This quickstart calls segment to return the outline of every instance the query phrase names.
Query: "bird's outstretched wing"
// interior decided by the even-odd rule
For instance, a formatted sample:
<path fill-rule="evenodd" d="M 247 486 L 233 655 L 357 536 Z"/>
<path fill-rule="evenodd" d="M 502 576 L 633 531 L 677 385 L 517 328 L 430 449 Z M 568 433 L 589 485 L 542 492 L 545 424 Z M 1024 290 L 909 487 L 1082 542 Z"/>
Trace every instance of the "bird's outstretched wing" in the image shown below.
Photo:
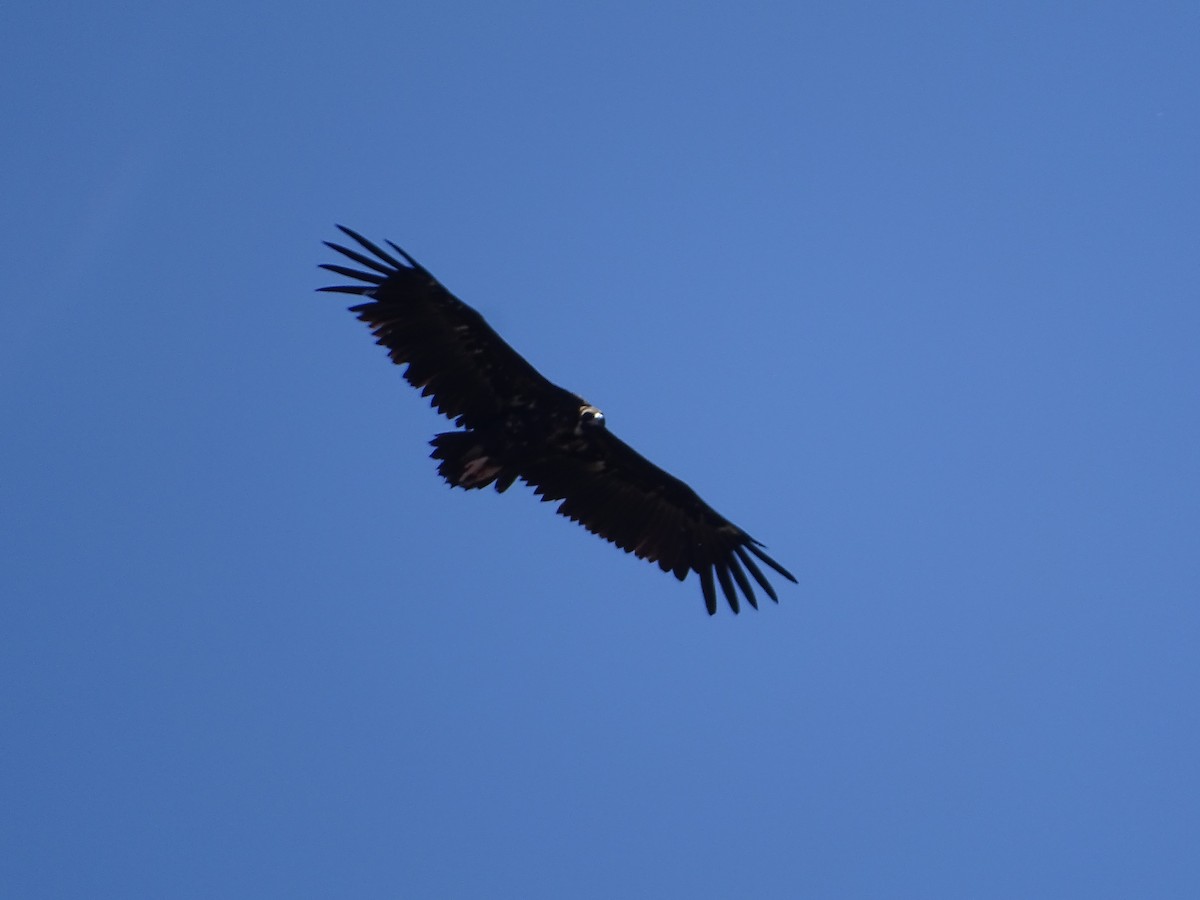
<path fill-rule="evenodd" d="M 386 347 L 393 362 L 406 365 L 405 379 L 429 398 L 439 412 L 470 428 L 498 416 L 509 399 L 533 392 L 555 392 L 573 399 L 573 395 L 546 379 L 495 332 L 478 312 L 458 299 L 402 249 L 388 241 L 402 261 L 347 227 L 337 226 L 367 252 L 326 241 L 326 245 L 365 268 L 357 269 L 326 263 L 320 267 L 360 282 L 318 289 L 366 297 L 366 301 L 350 308 L 374 333 L 378 343 Z"/>
<path fill-rule="evenodd" d="M 522 476 L 545 501 L 562 501 L 556 511 L 627 551 L 656 564 L 682 581 L 690 571 L 698 574 L 708 613 L 716 613 L 718 583 L 733 613 L 739 611 L 739 591 L 755 609 L 758 603 L 747 572 L 773 601 L 778 602 L 777 594 L 755 561 L 759 560 L 793 583 L 797 579 L 762 550 L 763 545 L 711 508 L 685 483 L 656 466 L 610 432 L 598 430 L 585 454 L 550 453 L 523 468 Z"/>

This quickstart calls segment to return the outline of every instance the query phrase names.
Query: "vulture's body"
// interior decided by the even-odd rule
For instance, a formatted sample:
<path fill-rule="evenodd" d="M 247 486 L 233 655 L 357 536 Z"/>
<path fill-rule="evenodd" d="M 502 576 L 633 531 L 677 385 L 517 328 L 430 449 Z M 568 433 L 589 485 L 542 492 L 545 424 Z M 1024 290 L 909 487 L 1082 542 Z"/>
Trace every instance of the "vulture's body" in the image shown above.
<path fill-rule="evenodd" d="M 399 247 L 388 242 L 404 262 L 352 231 L 338 227 L 371 255 L 332 242 L 327 245 L 365 268 L 360 270 L 329 263 L 321 267 L 359 282 L 320 289 L 366 297 L 366 301 L 350 309 L 371 328 L 394 362 L 408 366 L 403 376 L 462 430 L 441 433 L 432 440 L 439 473 L 451 485 L 471 490 L 492 485 L 501 493 L 520 478 L 546 501 L 560 501 L 557 511 L 596 534 L 684 579 L 691 570 L 699 575 L 708 613 L 715 613 L 717 583 L 735 614 L 739 609 L 739 591 L 754 607 L 758 606 L 748 573 L 773 601 L 778 597 L 754 559 L 794 582 L 794 576 L 768 556 L 757 541 L 710 508 L 690 487 L 648 461 L 606 429 L 603 414 L 578 396 L 550 382 L 500 338 L 479 313 L 456 298 Z"/>

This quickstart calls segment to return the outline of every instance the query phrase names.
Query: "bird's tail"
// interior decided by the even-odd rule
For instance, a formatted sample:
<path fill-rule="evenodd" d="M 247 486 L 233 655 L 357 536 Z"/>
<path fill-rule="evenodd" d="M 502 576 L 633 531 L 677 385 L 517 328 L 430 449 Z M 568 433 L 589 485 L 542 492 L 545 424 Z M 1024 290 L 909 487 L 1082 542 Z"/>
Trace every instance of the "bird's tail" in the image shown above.
<path fill-rule="evenodd" d="M 430 457 L 439 461 L 438 472 L 450 485 L 469 489 L 482 488 L 494 483 L 497 492 L 502 493 L 513 483 L 517 476 L 516 472 L 489 452 L 477 435 L 470 431 L 458 431 L 437 434 L 430 442 L 434 449 Z"/>

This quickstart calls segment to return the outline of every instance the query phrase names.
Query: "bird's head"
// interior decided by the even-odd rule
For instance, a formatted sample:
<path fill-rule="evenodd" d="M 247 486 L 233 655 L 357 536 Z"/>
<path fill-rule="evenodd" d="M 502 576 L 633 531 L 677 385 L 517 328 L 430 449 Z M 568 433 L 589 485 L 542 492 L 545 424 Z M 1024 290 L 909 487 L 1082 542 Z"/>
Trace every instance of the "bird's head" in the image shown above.
<path fill-rule="evenodd" d="M 605 416 L 601 410 L 591 405 L 582 405 L 579 411 L 579 418 L 577 428 L 577 432 L 581 432 L 595 428 L 603 428 L 605 425 Z"/>

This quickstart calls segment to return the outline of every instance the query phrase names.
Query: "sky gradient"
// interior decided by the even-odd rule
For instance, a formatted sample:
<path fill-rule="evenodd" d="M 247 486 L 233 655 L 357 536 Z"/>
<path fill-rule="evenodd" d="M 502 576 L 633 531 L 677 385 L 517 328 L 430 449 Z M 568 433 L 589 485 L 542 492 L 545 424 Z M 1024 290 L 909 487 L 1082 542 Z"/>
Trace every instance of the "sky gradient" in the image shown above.
<path fill-rule="evenodd" d="M 1200 9 L 1194 3 L 822 4 L 69 4 L 52 2 L 5 9 L 0 170 L 4 200 L 0 509 L 0 897 L 1191 897 L 1200 883 L 1200 660 Z M 517 486 L 502 496 L 448 490 L 427 458 L 429 436 L 446 428 L 325 285 L 335 221 L 406 248 L 550 378 L 604 408 L 610 428 L 760 540 L 800 579 L 759 611 L 706 616 L 699 592 L 595 539 Z"/>

